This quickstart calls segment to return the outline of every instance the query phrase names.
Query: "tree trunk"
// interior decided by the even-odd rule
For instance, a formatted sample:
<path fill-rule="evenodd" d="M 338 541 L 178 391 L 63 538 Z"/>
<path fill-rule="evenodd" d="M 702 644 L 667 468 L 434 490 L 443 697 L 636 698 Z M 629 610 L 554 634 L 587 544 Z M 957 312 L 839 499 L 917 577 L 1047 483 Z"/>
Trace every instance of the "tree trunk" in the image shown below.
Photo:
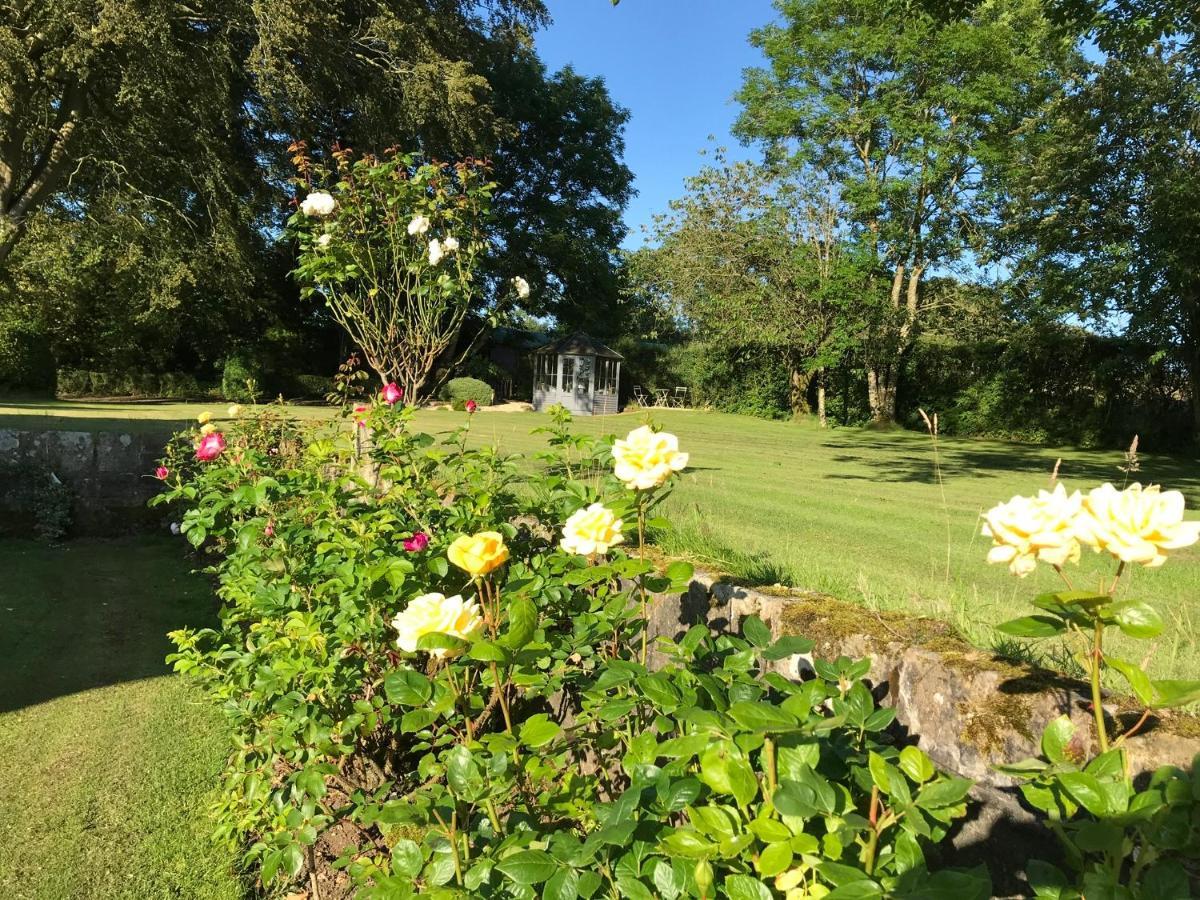
<path fill-rule="evenodd" d="M 1195 445 L 1200 446 L 1200 352 L 1195 352 L 1189 369 L 1189 379 L 1191 391 L 1191 399 L 1193 420 L 1192 431 L 1192 438 Z"/>
<path fill-rule="evenodd" d="M 793 417 L 811 414 L 812 409 L 808 399 L 808 392 L 813 379 L 813 373 L 793 365 L 790 378 L 790 404 Z"/>
<path fill-rule="evenodd" d="M 817 411 L 819 426 L 824 429 L 827 425 L 826 406 L 826 396 L 825 371 L 822 367 L 817 374 Z"/>
<path fill-rule="evenodd" d="M 882 367 L 871 367 L 867 369 L 868 396 L 872 419 L 875 424 L 890 424 L 896 420 L 896 366 Z"/>

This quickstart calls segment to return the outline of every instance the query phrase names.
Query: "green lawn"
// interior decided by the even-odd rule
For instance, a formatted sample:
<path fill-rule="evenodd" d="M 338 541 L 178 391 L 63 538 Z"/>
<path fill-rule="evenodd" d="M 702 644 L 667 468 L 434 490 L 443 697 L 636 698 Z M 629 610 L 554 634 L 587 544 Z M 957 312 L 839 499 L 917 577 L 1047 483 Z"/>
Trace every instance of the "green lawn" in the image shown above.
<path fill-rule="evenodd" d="M 984 562 L 989 542 L 978 534 L 979 513 L 1001 500 L 1045 486 L 1056 459 L 1062 457 L 1061 476 L 1070 488 L 1088 488 L 1107 480 L 1122 483 L 1122 453 L 1041 448 L 1005 442 L 943 439 L 940 452 L 946 506 L 936 476 L 930 439 L 923 434 L 832 428 L 693 411 L 653 410 L 578 421 L 578 428 L 594 433 L 623 433 L 650 417 L 679 436 L 692 461 L 668 509 L 677 529 L 662 540 L 667 552 L 685 554 L 747 580 L 817 589 L 879 609 L 905 609 L 951 620 L 973 641 L 989 647 L 996 638 L 989 624 L 1026 612 L 1025 599 L 1059 584 L 1046 568 L 1021 581 Z M 1156 603 L 1170 627 L 1152 653 L 1150 668 L 1158 676 L 1194 677 L 1200 670 L 1200 548 L 1179 552 L 1162 570 L 1134 570 L 1125 588 Z M 149 406 L 59 402 L 43 407 L 49 422 L 77 427 L 85 416 L 95 428 L 122 418 L 188 420 L 205 408 L 222 413 L 223 404 Z M 544 438 L 528 432 L 547 421 L 544 415 L 483 410 L 473 419 L 473 441 L 494 441 L 511 452 L 525 454 L 544 445 Z M 1154 455 L 1147 447 L 1135 478 L 1183 490 L 1192 509 L 1200 508 L 1200 464 L 1194 459 Z M 425 411 L 417 415 L 417 426 L 431 431 L 448 430 L 463 420 L 461 412 Z M 1107 563 L 1086 553 L 1076 584 L 1094 584 Z M 0 407 L 0 427 L 27 420 L 36 408 Z M 303 416 L 331 415 L 327 409 L 300 407 Z"/>
<path fill-rule="evenodd" d="M 949 620 L 980 646 L 993 646 L 998 635 L 988 625 L 1031 611 L 1025 601 L 1041 591 L 1062 589 L 1054 573 L 1044 566 L 1023 581 L 984 561 L 990 541 L 979 534 L 979 514 L 999 501 L 1046 486 L 1056 460 L 1061 457 L 1060 476 L 1070 490 L 1125 480 L 1122 453 L 1041 448 L 1004 442 L 943 439 L 939 450 L 946 504 L 937 480 L 930 438 L 920 433 L 834 428 L 691 411 L 654 410 L 651 418 L 678 435 L 692 459 L 667 510 L 678 529 L 662 541 L 665 551 L 691 556 L 748 581 L 785 584 L 823 591 L 879 609 L 909 610 Z M 1200 547 L 1178 552 L 1159 570 L 1134 569 L 1123 589 L 1155 603 L 1169 627 L 1152 652 L 1149 667 L 1157 677 L 1199 677 L 1200 669 Z M 1137 479 L 1184 491 L 1193 518 L 1200 517 L 1200 463 L 1194 460 L 1143 453 Z M 545 419 L 535 414 L 478 415 L 472 434 L 523 454 L 542 445 L 542 437 L 527 434 Z M 586 431 L 623 433 L 648 417 L 642 412 L 577 422 Z M 1077 586 L 1095 585 L 1112 564 L 1088 551 L 1073 579 Z M 460 417 L 446 411 L 420 414 L 418 423 L 429 429 L 447 428 Z M 1146 643 L 1116 639 L 1115 646 L 1140 659 L 1150 648 Z"/>
<path fill-rule="evenodd" d="M 57 548 L 21 541 L 0 541 L 0 755 L 4 772 L 0 803 L 0 897 L 44 900 L 194 898 L 229 900 L 247 895 L 234 872 L 235 857 L 213 843 L 206 808 L 219 777 L 227 743 L 218 711 L 179 678 L 166 673 L 167 630 L 209 620 L 215 607 L 205 579 L 192 575 L 180 542 L 146 537 L 110 541 L 78 540 Z"/>

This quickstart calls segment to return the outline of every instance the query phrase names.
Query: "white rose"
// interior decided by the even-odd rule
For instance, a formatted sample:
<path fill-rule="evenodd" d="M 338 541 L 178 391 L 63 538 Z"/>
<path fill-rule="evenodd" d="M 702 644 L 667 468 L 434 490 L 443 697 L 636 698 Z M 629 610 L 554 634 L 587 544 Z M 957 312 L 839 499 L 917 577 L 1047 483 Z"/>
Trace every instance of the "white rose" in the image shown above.
<path fill-rule="evenodd" d="M 393 620 L 392 625 L 398 633 L 397 646 L 406 652 L 415 652 L 420 638 L 426 634 L 441 633 L 469 641 L 484 626 L 478 602 L 464 600 L 461 595 L 446 597 L 439 593 L 430 593 L 415 598 Z M 440 658 L 454 652 L 443 649 L 429 650 L 432 656 Z"/>
<path fill-rule="evenodd" d="M 409 235 L 423 235 L 429 230 L 431 222 L 425 215 L 415 215 L 406 228 Z"/>
<path fill-rule="evenodd" d="M 428 252 L 429 263 L 436 266 L 440 262 L 444 255 L 443 249 L 441 243 L 435 238 L 429 243 Z"/>
<path fill-rule="evenodd" d="M 530 287 L 528 282 L 522 276 L 517 276 L 512 279 L 512 283 L 520 299 L 525 299 L 529 297 L 530 293 Z"/>
<path fill-rule="evenodd" d="M 459 250 L 459 242 L 455 237 L 451 236 L 445 239 L 442 244 L 443 249 L 447 253 L 453 252 Z"/>
<path fill-rule="evenodd" d="M 325 217 L 333 213 L 336 207 L 336 201 L 330 193 L 323 191 L 316 191 L 308 195 L 300 205 L 300 210 L 304 215 L 312 217 Z"/>
<path fill-rule="evenodd" d="M 229 418 L 237 418 L 241 412 L 241 406 L 238 404 L 230 404 L 227 409 L 227 414 Z"/>
<path fill-rule="evenodd" d="M 323 250 L 328 248 L 332 241 L 332 235 L 328 233 L 323 233 L 318 236 L 315 243 L 317 247 Z"/>

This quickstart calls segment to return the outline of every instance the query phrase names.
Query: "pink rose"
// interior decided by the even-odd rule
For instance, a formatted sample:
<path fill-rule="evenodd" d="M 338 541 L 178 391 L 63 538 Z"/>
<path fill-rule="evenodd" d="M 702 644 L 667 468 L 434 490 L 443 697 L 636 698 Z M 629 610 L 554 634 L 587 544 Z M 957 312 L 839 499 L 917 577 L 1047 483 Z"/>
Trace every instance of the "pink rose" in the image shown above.
<path fill-rule="evenodd" d="M 365 417 L 368 411 L 368 406 L 361 404 L 354 406 L 353 411 L 355 415 L 355 422 L 358 427 L 366 427 L 366 422 Z"/>
<path fill-rule="evenodd" d="M 416 532 L 408 539 L 403 542 L 404 549 L 409 552 L 422 552 L 428 547 L 430 540 L 429 536 L 423 532 Z"/>
<path fill-rule="evenodd" d="M 403 399 L 404 390 L 393 381 L 386 384 L 381 393 L 382 399 L 389 405 L 394 405 L 398 402 Z"/>
<path fill-rule="evenodd" d="M 465 409 L 469 414 L 473 414 L 477 411 L 478 405 L 474 400 L 467 400 L 465 404 Z"/>
<path fill-rule="evenodd" d="M 273 521 L 269 521 L 264 529 L 264 536 L 268 538 L 273 537 L 275 530 L 274 526 Z"/>
<path fill-rule="evenodd" d="M 169 477 L 169 470 L 164 466 L 158 466 L 155 470 L 154 475 L 158 480 L 163 481 Z"/>
<path fill-rule="evenodd" d="M 227 446 L 222 433 L 214 431 L 202 437 L 196 446 L 195 455 L 196 460 L 207 462 L 214 460 L 220 456 Z"/>

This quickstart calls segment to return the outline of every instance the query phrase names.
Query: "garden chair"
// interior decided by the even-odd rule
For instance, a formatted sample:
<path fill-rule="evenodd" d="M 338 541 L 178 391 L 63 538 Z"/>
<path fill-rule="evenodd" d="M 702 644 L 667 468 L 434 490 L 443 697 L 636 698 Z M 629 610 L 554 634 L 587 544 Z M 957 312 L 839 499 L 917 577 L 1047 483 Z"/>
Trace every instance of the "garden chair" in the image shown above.
<path fill-rule="evenodd" d="M 685 386 L 676 386 L 674 390 L 674 394 L 672 398 L 672 405 L 677 408 L 687 408 L 687 398 L 688 388 Z"/>
<path fill-rule="evenodd" d="M 632 389 L 634 399 L 637 405 L 641 408 L 647 408 L 650 406 L 649 399 L 646 393 L 640 385 L 634 385 Z"/>

